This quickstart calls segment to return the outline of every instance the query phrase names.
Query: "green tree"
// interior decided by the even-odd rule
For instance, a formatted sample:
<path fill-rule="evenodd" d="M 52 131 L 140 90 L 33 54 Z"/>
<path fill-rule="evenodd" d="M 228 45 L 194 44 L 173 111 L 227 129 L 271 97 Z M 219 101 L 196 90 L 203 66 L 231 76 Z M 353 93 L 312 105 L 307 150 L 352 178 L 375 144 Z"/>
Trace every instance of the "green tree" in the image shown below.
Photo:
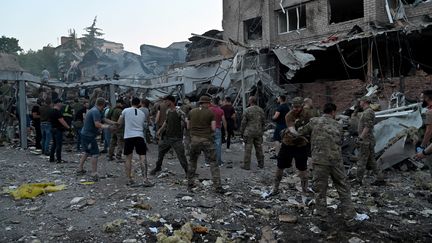
<path fill-rule="evenodd" d="M 36 76 L 40 76 L 43 69 L 46 68 L 50 73 L 52 78 L 57 78 L 57 73 L 58 59 L 55 54 L 55 50 L 56 49 L 49 45 L 42 48 L 44 49 L 35 51 L 31 50 L 26 52 L 22 52 L 18 55 L 18 59 L 20 64 L 23 68 L 31 73 Z"/>
<path fill-rule="evenodd" d="M 102 29 L 96 27 L 97 17 L 98 16 L 96 16 L 93 21 L 92 25 L 84 29 L 87 33 L 83 35 L 83 42 L 82 49 L 84 53 L 94 48 L 98 48 L 101 47 L 103 38 L 98 38 L 104 35 L 105 34 L 101 32 Z"/>
<path fill-rule="evenodd" d="M 9 38 L 5 36 L 2 36 L 0 39 L 0 52 L 11 54 L 17 54 L 17 52 L 22 51 L 22 48 L 18 45 L 19 40 L 13 37 Z"/>

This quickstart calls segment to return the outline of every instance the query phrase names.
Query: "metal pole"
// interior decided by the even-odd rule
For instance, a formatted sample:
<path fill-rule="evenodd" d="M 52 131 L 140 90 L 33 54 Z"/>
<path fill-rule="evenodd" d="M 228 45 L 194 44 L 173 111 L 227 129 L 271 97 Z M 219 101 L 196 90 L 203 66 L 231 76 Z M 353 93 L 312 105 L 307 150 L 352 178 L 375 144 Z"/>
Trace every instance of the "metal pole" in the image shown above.
<path fill-rule="evenodd" d="M 27 149 L 27 124 L 26 119 L 27 121 L 27 117 L 26 110 L 27 112 L 26 105 L 26 100 L 25 81 L 23 80 L 19 80 L 18 83 L 18 90 L 19 88 L 18 98 L 20 126 L 20 138 L 21 148 L 26 149 Z"/>
<path fill-rule="evenodd" d="M 242 55 L 241 68 L 241 93 L 242 103 L 243 111 L 247 110 L 246 109 L 246 101 L 245 88 L 244 71 L 244 55 Z"/>
<path fill-rule="evenodd" d="M 113 107 L 114 107 L 116 103 L 115 91 L 115 87 L 114 84 L 109 84 L 109 100 L 112 108 Z"/>

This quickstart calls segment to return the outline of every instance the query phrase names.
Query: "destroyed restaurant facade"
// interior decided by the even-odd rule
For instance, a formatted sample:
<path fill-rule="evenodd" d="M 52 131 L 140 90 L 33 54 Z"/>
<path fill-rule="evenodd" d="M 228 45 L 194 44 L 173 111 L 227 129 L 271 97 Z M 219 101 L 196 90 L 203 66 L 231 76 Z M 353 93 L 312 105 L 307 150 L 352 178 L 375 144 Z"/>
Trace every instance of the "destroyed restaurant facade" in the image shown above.
<path fill-rule="evenodd" d="M 260 1 L 249 0 L 223 0 L 223 19 L 224 39 L 233 44 L 234 53 L 246 50 L 246 56 L 255 58 L 246 58 L 245 66 L 257 68 L 268 75 L 291 96 L 298 95 L 312 98 L 315 104 L 322 105 L 328 102 L 335 102 L 341 110 L 351 106 L 354 98 L 362 96 L 366 91 L 365 87 L 369 84 L 377 85 L 380 89 L 379 98 L 386 103 L 394 93 L 401 92 L 408 99 L 416 100 L 422 90 L 432 85 L 432 60 L 429 55 L 432 51 L 432 1 L 416 0 L 267 0 Z M 389 105 L 384 103 L 385 108 Z"/>

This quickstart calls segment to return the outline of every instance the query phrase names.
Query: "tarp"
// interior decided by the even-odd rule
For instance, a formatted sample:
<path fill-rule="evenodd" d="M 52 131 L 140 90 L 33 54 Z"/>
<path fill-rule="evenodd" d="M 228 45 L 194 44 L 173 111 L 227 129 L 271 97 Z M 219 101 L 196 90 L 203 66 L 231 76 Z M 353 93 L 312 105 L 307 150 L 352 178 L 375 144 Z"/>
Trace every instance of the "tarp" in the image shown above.
<path fill-rule="evenodd" d="M 399 133 L 406 129 L 408 127 L 413 127 L 420 128 L 422 125 L 422 120 L 421 115 L 419 111 L 416 111 L 400 117 L 395 117 L 389 118 L 378 123 L 374 127 L 374 134 L 376 141 L 375 152 L 377 153 L 383 150 L 391 139 L 395 137 Z"/>
<path fill-rule="evenodd" d="M 415 153 L 415 145 L 411 143 L 407 143 L 406 140 L 407 140 L 407 136 L 405 136 L 398 141 L 386 150 L 377 161 L 380 166 L 381 169 L 384 170 L 391 167 L 396 164 L 406 159 L 413 157 Z"/>
<path fill-rule="evenodd" d="M 293 78 L 297 70 L 299 70 L 307 66 L 308 63 L 315 60 L 315 58 L 313 55 L 297 50 L 295 50 L 287 48 L 275 48 L 277 49 L 273 49 L 273 51 L 278 58 L 281 63 L 286 66 L 290 69 L 286 74 L 286 76 L 289 80 Z"/>

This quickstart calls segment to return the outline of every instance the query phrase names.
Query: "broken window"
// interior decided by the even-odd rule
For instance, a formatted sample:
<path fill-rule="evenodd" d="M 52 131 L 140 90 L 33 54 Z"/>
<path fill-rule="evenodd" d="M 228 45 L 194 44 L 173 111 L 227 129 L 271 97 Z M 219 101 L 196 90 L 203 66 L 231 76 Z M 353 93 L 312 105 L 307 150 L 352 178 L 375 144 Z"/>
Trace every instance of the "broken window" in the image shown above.
<path fill-rule="evenodd" d="M 306 28 L 306 9 L 304 5 L 300 5 L 300 6 L 284 9 L 284 11 L 280 10 L 277 12 L 278 20 L 278 33 L 285 33 L 301 29 Z"/>
<path fill-rule="evenodd" d="M 417 4 L 428 1 L 429 0 L 402 0 L 402 3 L 406 5 L 413 4 Z"/>
<path fill-rule="evenodd" d="M 254 18 L 244 21 L 245 39 L 245 41 L 250 40 L 258 40 L 262 39 L 262 17 L 257 17 L 255 18 Z"/>
<path fill-rule="evenodd" d="M 365 17 L 364 16 L 364 0 L 329 0 L 329 23 L 338 23 L 356 19 Z"/>

